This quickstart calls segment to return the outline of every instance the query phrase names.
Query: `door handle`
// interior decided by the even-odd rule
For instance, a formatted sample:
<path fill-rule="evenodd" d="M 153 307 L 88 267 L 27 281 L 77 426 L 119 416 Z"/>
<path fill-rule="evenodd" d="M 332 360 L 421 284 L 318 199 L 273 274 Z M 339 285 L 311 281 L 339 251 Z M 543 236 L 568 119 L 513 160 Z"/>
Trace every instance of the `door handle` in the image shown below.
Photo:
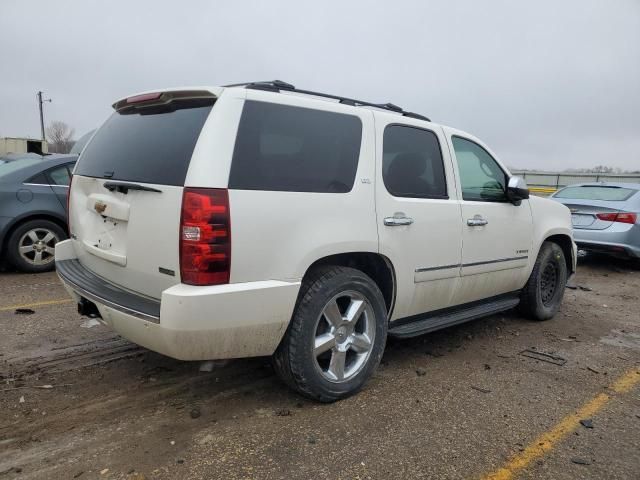
<path fill-rule="evenodd" d="M 487 220 L 480 215 L 475 215 L 472 219 L 468 219 L 467 221 L 467 225 L 472 227 L 477 226 L 483 226 L 488 224 L 488 220 Z"/>
<path fill-rule="evenodd" d="M 412 218 L 404 216 L 404 214 L 396 214 L 392 217 L 388 217 L 384 218 L 384 226 L 404 226 L 411 225 L 414 221 Z"/>

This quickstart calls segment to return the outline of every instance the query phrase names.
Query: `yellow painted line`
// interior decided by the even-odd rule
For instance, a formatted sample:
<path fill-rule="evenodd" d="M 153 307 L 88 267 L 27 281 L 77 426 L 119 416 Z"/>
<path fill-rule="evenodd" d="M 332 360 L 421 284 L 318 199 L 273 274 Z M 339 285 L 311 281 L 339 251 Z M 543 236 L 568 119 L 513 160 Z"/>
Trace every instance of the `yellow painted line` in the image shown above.
<path fill-rule="evenodd" d="M 510 480 L 520 471 L 547 452 L 553 449 L 557 443 L 576 429 L 579 424 L 579 420 L 592 416 L 604 407 L 612 397 L 605 393 L 600 393 L 573 413 L 565 417 L 550 430 L 539 436 L 522 451 L 509 459 L 506 464 L 497 470 L 483 477 L 484 480 Z M 626 373 L 607 389 L 619 394 L 628 392 L 640 382 L 640 370 L 632 369 Z"/>
<path fill-rule="evenodd" d="M 550 188 L 542 187 L 529 187 L 529 190 L 535 192 L 552 193 L 556 191 L 558 190 L 556 188 L 548 187 Z"/>
<path fill-rule="evenodd" d="M 61 299 L 59 300 L 55 300 L 39 302 L 27 304 L 8 306 L 4 307 L 0 307 L 0 311 L 8 311 L 17 309 L 22 308 L 29 308 L 42 306 L 55 305 L 67 303 L 74 301 L 71 299 Z"/>

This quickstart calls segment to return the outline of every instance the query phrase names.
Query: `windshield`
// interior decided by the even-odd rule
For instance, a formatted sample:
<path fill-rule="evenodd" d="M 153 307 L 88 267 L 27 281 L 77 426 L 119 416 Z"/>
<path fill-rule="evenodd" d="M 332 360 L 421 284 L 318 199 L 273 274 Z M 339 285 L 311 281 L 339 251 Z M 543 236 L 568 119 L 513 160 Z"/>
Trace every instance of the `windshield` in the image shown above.
<path fill-rule="evenodd" d="M 37 164 L 43 161 L 41 158 L 24 158 L 26 159 L 21 159 L 4 163 L 0 163 L 0 178 L 4 176 L 14 172 L 22 168 Z"/>
<path fill-rule="evenodd" d="M 205 121 L 212 107 L 208 105 L 204 106 L 160 110 L 146 109 L 132 113 L 114 113 L 96 133 L 83 150 L 74 173 L 78 175 L 155 184 L 183 186 L 190 161 L 195 145 Z"/>
<path fill-rule="evenodd" d="M 613 201 L 625 201 L 638 191 L 636 190 L 628 188 L 609 186 L 570 186 L 559 191 L 552 197 L 556 198 L 573 199 L 590 200 Z"/>

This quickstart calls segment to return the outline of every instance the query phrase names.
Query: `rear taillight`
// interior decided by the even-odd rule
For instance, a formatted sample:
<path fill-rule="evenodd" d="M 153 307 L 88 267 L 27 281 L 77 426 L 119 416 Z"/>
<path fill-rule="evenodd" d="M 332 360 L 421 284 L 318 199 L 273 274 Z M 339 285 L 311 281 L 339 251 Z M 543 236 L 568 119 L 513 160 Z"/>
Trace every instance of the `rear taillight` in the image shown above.
<path fill-rule="evenodd" d="M 231 231 L 228 194 L 227 189 L 185 188 L 183 196 L 180 231 L 180 260 L 181 278 L 183 283 L 194 285 L 211 285 L 224 284 L 229 282 L 231 260 Z"/>
<path fill-rule="evenodd" d="M 596 214 L 597 218 L 601 220 L 615 222 L 631 224 L 635 224 L 637 220 L 637 213 L 621 212 L 614 212 L 612 213 L 600 213 Z"/>

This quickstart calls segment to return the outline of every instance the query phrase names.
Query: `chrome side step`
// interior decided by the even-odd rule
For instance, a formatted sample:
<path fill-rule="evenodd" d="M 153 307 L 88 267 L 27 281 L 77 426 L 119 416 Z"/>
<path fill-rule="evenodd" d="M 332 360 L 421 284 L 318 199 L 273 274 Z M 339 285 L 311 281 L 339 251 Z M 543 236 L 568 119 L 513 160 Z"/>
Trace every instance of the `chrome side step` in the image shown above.
<path fill-rule="evenodd" d="M 511 309 L 519 304 L 520 300 L 518 295 L 515 293 L 504 296 L 496 297 L 479 302 L 476 302 L 425 314 L 404 319 L 397 320 L 391 323 L 388 333 L 389 336 L 400 338 L 409 338 L 438 330 Z"/>

